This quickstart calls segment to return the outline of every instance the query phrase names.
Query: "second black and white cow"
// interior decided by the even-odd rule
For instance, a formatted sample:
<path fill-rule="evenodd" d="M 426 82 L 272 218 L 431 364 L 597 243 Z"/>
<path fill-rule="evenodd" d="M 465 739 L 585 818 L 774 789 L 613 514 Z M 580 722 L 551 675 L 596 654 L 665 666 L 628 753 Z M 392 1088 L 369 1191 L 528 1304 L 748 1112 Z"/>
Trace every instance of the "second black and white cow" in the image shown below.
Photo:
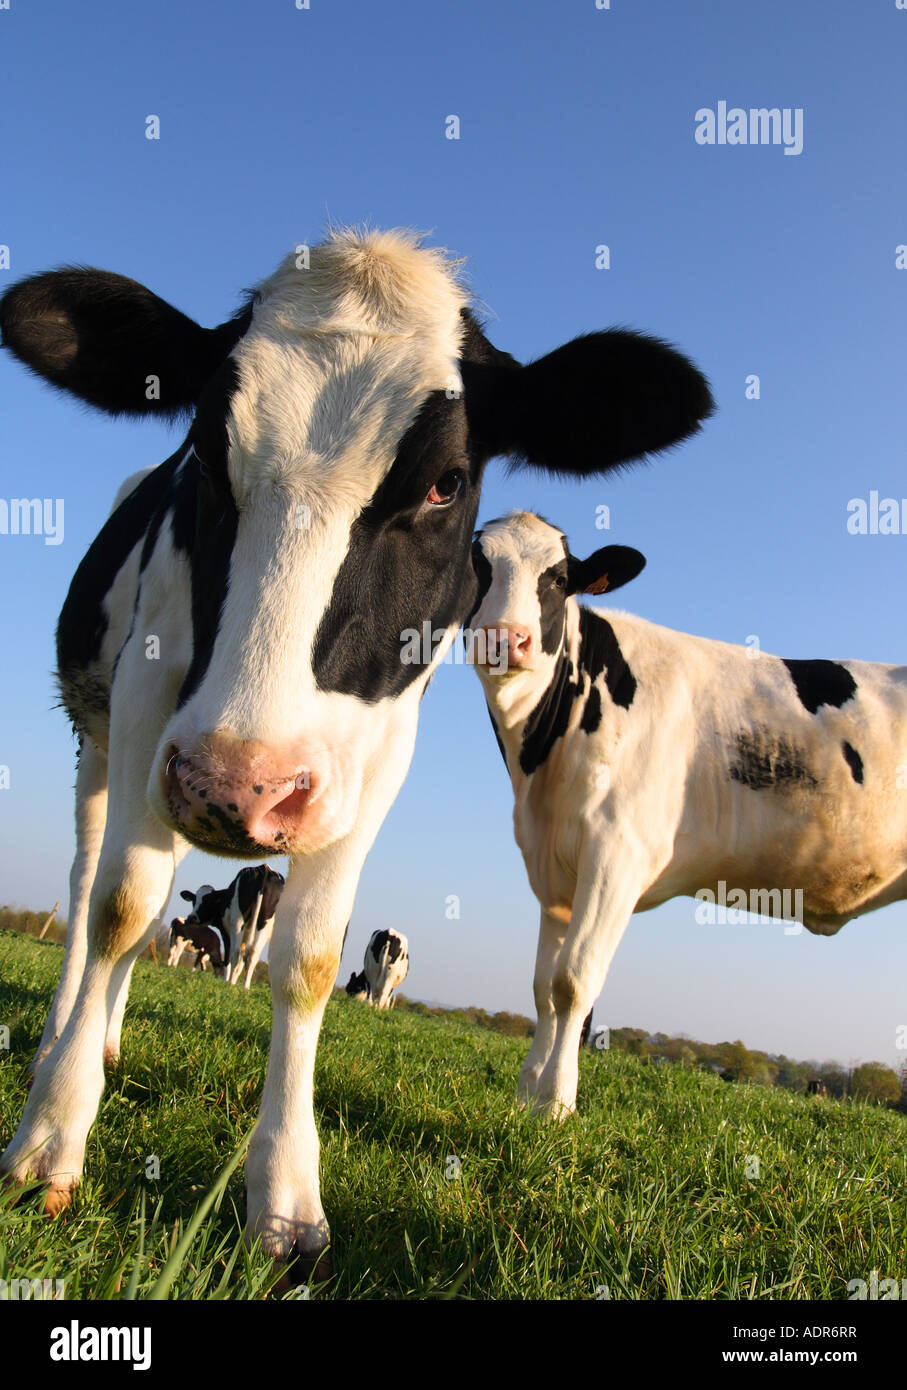
<path fill-rule="evenodd" d="M 203 925 L 188 919 L 175 918 L 171 924 L 168 965 L 177 966 L 184 950 L 191 947 L 197 953 L 194 968 L 204 970 L 207 962 L 211 964 L 215 973 L 221 977 L 225 976 L 229 960 L 229 943 L 226 931 L 217 924 Z"/>
<path fill-rule="evenodd" d="M 602 614 L 580 605 L 574 595 L 609 592 L 636 576 L 645 562 L 637 550 L 609 545 L 582 562 L 571 555 L 563 533 L 531 513 L 518 513 L 485 526 L 476 540 L 476 565 L 484 588 L 472 622 L 496 658 L 504 647 L 508 660 L 477 667 L 515 793 L 514 829 L 541 912 L 534 987 L 539 1026 L 520 1077 L 520 1095 L 540 1110 L 561 1114 L 575 1108 L 578 1042 L 584 1017 L 600 991 L 631 915 L 683 894 L 699 897 L 706 913 L 718 902 L 759 916 L 790 917 L 818 935 L 833 935 L 849 919 L 907 896 L 907 796 L 897 788 L 898 769 L 907 757 L 907 668 L 850 661 L 788 660 L 666 629 L 625 613 Z"/>
<path fill-rule="evenodd" d="M 182 890 L 180 896 L 194 906 L 187 920 L 188 925 L 214 925 L 224 932 L 228 945 L 228 952 L 225 977 L 228 983 L 236 984 L 245 970 L 244 988 L 249 989 L 259 959 L 271 936 L 274 918 L 285 882 L 281 874 L 264 864 L 240 870 L 226 889 L 218 890 L 207 884 L 194 891 Z"/>
<path fill-rule="evenodd" d="M 688 438 L 713 408 L 707 383 L 690 362 L 662 342 L 623 330 L 587 333 L 525 366 L 487 340 L 455 262 L 411 232 L 335 231 L 321 243 L 290 254 L 225 323 L 205 329 L 136 282 L 105 271 L 71 268 L 32 277 L 10 288 L 0 303 L 5 348 L 55 387 L 112 414 L 191 418 L 190 430 L 173 455 L 130 489 L 88 550 L 71 584 L 57 630 L 57 665 L 62 701 L 82 739 L 76 790 L 76 856 L 64 971 L 21 1123 L 0 1162 L 17 1180 L 44 1179 L 48 1212 L 65 1207 L 82 1171 L 86 1142 L 104 1088 L 104 1051 L 114 1054 L 132 966 L 189 846 L 251 860 L 286 854 L 291 864 L 270 951 L 273 1021 L 271 1051 L 259 1118 L 246 1158 L 247 1229 L 274 1258 L 320 1259 L 329 1240 L 320 1194 L 312 1086 L 317 1042 L 363 863 L 409 768 L 423 692 L 470 608 L 476 586 L 469 556 L 484 467 L 502 453 L 539 472 L 589 478 Z M 429 632 L 420 662 L 402 660 L 404 633 Z M 533 291 L 539 306 L 555 304 L 553 280 L 545 277 Z"/>
<path fill-rule="evenodd" d="M 378 1009 L 390 1009 L 394 1002 L 393 993 L 407 976 L 409 966 L 408 943 L 406 936 L 392 929 L 373 932 L 365 952 L 363 972 L 368 984 L 370 1002 Z"/>
<path fill-rule="evenodd" d="M 347 995 L 357 1000 L 366 1001 L 370 1000 L 370 990 L 365 971 L 357 972 L 352 972 L 349 980 L 345 988 Z"/>

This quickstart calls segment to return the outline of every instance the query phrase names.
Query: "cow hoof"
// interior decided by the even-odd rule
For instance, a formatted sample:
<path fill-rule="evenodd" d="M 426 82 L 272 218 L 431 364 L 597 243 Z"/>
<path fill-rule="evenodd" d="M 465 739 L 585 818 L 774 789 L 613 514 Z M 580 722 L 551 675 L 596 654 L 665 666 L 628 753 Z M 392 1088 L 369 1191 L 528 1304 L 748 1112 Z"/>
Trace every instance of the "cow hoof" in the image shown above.
<path fill-rule="evenodd" d="M 314 1286 L 322 1288 L 334 1280 L 333 1268 L 329 1247 L 327 1245 L 313 1251 L 295 1249 L 273 1291 L 282 1296 L 291 1294 L 298 1298 L 308 1298 Z"/>
<path fill-rule="evenodd" d="M 73 1199 L 73 1189 L 50 1186 L 45 1193 L 43 1208 L 44 1214 L 50 1217 L 55 1218 L 70 1207 Z"/>
<path fill-rule="evenodd" d="M 29 1189 L 35 1190 L 41 1186 L 40 1179 L 36 1179 L 32 1174 L 21 1174 L 9 1169 L 1 1169 L 0 1174 L 0 1194 L 6 1198 L 10 1206 L 14 1206 L 29 1195 Z M 53 1219 L 71 1205 L 73 1197 L 73 1187 L 44 1185 L 44 1194 L 42 1206 L 43 1214 Z"/>

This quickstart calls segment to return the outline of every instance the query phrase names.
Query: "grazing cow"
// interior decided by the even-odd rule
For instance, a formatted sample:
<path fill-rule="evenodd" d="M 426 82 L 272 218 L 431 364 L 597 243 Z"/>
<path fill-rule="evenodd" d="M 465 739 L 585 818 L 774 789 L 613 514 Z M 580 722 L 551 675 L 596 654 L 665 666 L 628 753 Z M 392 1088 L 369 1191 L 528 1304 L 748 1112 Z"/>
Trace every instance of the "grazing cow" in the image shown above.
<path fill-rule="evenodd" d="M 351 997 L 358 1000 L 366 1001 L 370 999 L 370 991 L 368 981 L 365 972 L 363 971 L 358 973 L 353 972 L 345 988 L 347 994 Z"/>
<path fill-rule="evenodd" d="M 224 977 L 229 960 L 229 939 L 225 931 L 216 926 L 202 926 L 190 919 L 174 918 L 170 929 L 168 965 L 176 967 L 186 949 L 190 947 L 196 951 L 196 959 L 192 969 L 205 970 L 209 962 L 219 976 Z"/>
<path fill-rule="evenodd" d="M 230 960 L 230 943 L 227 931 L 216 925 L 202 925 L 189 918 L 176 928 L 178 949 L 176 959 L 167 963 L 177 964 L 183 949 L 188 946 L 193 948 L 197 953 L 194 969 L 205 969 L 205 961 L 209 961 L 217 974 L 224 976 Z"/>
<path fill-rule="evenodd" d="M 533 514 L 518 513 L 484 527 L 477 538 L 477 565 L 484 587 L 473 621 L 492 652 L 507 646 L 507 669 L 478 669 L 515 794 L 514 831 L 542 911 L 534 985 L 539 1024 L 520 1078 L 520 1095 L 538 1109 L 560 1114 L 575 1108 L 578 1038 L 589 1004 L 598 996 L 630 915 L 684 894 L 749 906 L 755 914 L 782 917 L 799 902 L 797 920 L 819 935 L 833 935 L 848 919 L 907 896 L 907 798 L 895 791 L 895 773 L 907 747 L 907 668 L 822 660 L 785 660 L 662 628 L 626 613 L 601 614 L 581 605 L 573 595 L 615 589 L 634 577 L 645 563 L 638 551 L 610 545 L 581 561 L 570 555 L 565 535 Z"/>
<path fill-rule="evenodd" d="M 828 1090 L 826 1084 L 822 1081 L 818 1079 L 812 1079 L 807 1082 L 806 1091 L 807 1096 L 824 1097 L 828 1096 Z"/>
<path fill-rule="evenodd" d="M 194 907 L 187 920 L 189 924 L 216 925 L 226 933 L 229 946 L 229 953 L 225 977 L 228 983 L 236 984 L 245 969 L 245 989 L 249 988 L 260 956 L 271 935 L 274 917 L 285 882 L 282 875 L 263 864 L 240 870 L 226 889 L 216 890 L 210 885 L 202 885 L 197 891 L 182 890 L 180 896 Z"/>
<path fill-rule="evenodd" d="M 101 530 L 74 576 L 58 625 L 57 661 L 62 701 L 82 738 L 76 793 L 76 904 L 49 1052 L 37 1068 L 22 1120 L 0 1163 L 18 1179 L 44 1179 L 48 1212 L 69 1204 L 103 1088 L 108 1009 L 127 990 L 130 967 L 189 847 L 251 859 L 287 854 L 291 863 L 270 952 L 273 1022 L 270 1064 L 246 1164 L 247 1230 L 274 1259 L 300 1259 L 299 1276 L 323 1255 L 329 1235 L 320 1197 L 312 1086 L 316 1047 L 362 865 L 409 768 L 423 691 L 469 610 L 477 587 L 469 557 L 483 470 L 491 456 L 506 454 L 539 472 L 590 478 L 690 437 L 713 408 L 707 383 L 689 361 L 662 342 L 623 330 L 584 334 L 525 367 L 485 338 L 453 261 L 408 232 L 336 231 L 301 258 L 292 253 L 221 326 L 206 330 L 135 282 L 100 270 L 67 268 L 13 285 L 0 302 L 0 327 L 6 348 L 53 385 L 112 414 L 193 418 L 189 432 L 172 457 L 141 479 Z M 427 633 L 422 660 L 401 659 L 412 632 Z M 151 635 L 160 659 L 146 660 Z"/>
<path fill-rule="evenodd" d="M 394 1004 L 393 993 L 407 976 L 409 967 L 408 940 L 404 935 L 391 929 L 373 932 L 365 952 L 364 963 L 364 973 L 368 984 L 370 1001 L 377 1009 L 390 1009 Z"/>
<path fill-rule="evenodd" d="M 190 943 L 188 935 L 184 932 L 185 918 L 176 917 L 172 920 L 169 932 L 169 943 L 167 965 L 176 968 L 185 950 Z"/>

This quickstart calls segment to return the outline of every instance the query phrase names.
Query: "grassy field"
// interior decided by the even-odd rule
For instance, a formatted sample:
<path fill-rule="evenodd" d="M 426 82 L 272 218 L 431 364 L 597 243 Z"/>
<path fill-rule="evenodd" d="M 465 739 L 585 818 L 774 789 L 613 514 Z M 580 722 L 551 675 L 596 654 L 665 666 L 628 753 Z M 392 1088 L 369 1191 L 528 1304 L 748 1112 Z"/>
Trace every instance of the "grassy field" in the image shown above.
<path fill-rule="evenodd" d="M 683 1066 L 648 1066 L 621 1053 L 588 1053 L 581 1058 L 580 1113 L 561 1126 L 540 1126 L 511 1103 L 526 1043 L 467 1026 L 395 1012 L 381 1015 L 344 996 L 328 1005 L 316 1074 L 324 1204 L 332 1225 L 336 1280 L 315 1296 L 347 1298 L 619 1299 L 846 1299 L 848 1279 L 901 1276 L 907 1242 L 907 1124 L 903 1116 L 864 1105 L 806 1099 L 781 1090 L 731 1084 Z M 33 1195 L 15 1204 L 0 1194 L 0 1278 L 64 1278 L 67 1298 L 261 1298 L 277 1278 L 270 1264 L 241 1243 L 242 1166 L 217 1182 L 252 1129 L 265 1068 L 270 1016 L 267 986 L 231 990 L 211 978 L 138 963 L 126 1021 L 122 1065 L 109 1082 L 89 1145 L 87 1175 L 71 1210 L 53 1223 L 38 1215 Z M 7 1142 L 25 1100 L 25 1068 L 37 1043 L 61 962 L 61 948 L 10 932 L 0 935 L 0 1024 L 10 1028 L 10 1051 L 0 1053 L 0 1141 Z M 145 1176 L 151 1154 L 159 1159 L 160 1178 Z M 192 1220 L 206 1196 L 214 1205 Z"/>

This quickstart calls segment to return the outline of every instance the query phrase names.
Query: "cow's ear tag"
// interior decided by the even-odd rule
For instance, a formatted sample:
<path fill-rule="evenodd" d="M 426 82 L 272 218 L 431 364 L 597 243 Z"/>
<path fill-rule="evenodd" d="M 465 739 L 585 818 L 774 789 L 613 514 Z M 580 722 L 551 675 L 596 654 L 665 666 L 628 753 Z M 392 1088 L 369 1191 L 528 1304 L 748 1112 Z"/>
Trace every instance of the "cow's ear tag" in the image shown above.
<path fill-rule="evenodd" d="M 609 587 L 609 579 L 607 575 L 604 575 L 594 581 L 590 584 L 586 586 L 583 592 L 590 595 L 599 595 L 604 593 Z"/>

